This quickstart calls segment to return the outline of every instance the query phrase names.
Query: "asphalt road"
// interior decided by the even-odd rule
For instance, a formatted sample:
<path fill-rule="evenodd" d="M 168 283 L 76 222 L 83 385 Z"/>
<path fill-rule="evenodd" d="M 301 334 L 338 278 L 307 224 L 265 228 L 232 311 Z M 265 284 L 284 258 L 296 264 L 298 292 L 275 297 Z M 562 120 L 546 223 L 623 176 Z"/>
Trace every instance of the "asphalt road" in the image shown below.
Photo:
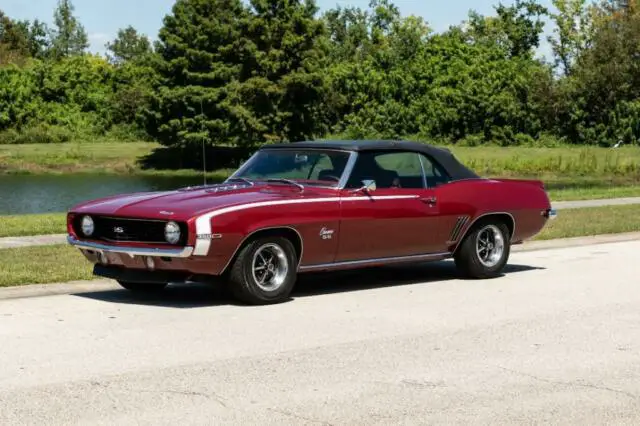
<path fill-rule="evenodd" d="M 291 303 L 266 307 L 238 307 L 205 288 L 171 288 L 165 295 L 144 299 L 101 283 L 95 290 L 77 294 L 0 300 L 0 425 L 232 424 L 338 424 L 342 425 L 437 424 L 640 424 L 640 241 L 514 253 L 506 276 L 488 281 L 458 281 L 449 263 L 305 278 Z"/>

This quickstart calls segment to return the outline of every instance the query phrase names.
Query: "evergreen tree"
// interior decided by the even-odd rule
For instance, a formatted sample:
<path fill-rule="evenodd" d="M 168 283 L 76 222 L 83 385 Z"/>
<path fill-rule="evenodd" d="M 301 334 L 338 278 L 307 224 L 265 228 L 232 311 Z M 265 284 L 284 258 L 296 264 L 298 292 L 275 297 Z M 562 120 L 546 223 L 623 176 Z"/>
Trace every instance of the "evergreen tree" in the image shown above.
<path fill-rule="evenodd" d="M 83 26 L 73 14 L 75 8 L 70 0 L 59 0 L 58 5 L 54 13 L 54 20 L 55 28 L 52 32 L 51 38 L 52 40 L 52 55 L 57 59 L 81 54 L 89 47 L 88 36 Z"/>
<path fill-rule="evenodd" d="M 210 143 L 233 143 L 237 145 L 249 145 L 272 140 L 285 141 L 311 137 L 320 126 L 321 120 L 315 120 L 324 81 L 321 67 L 323 55 L 317 43 L 324 27 L 314 16 L 316 8 L 312 0 L 303 3 L 298 0 L 255 0 L 247 7 L 239 0 L 178 0 L 160 32 L 157 51 L 161 59 L 159 69 L 164 81 L 152 103 L 149 119 L 150 130 L 165 144 L 183 146 L 201 142 L 204 138 Z"/>
<path fill-rule="evenodd" d="M 136 29 L 129 25 L 127 28 L 119 30 L 116 38 L 113 42 L 107 43 L 105 46 L 110 53 L 109 58 L 113 63 L 120 64 L 129 61 L 133 61 L 141 59 L 152 52 L 151 44 L 148 38 L 144 35 L 139 34 Z"/>
<path fill-rule="evenodd" d="M 232 106 L 229 102 L 232 82 L 248 78 L 250 65 L 244 55 L 246 40 L 243 29 L 247 24 L 249 12 L 240 0 L 177 0 L 170 15 L 165 17 L 156 48 L 159 58 L 157 68 L 162 80 L 151 102 L 147 123 L 150 132 L 164 144 L 186 146 L 206 140 L 210 143 L 225 143 L 240 138 L 242 131 L 237 124 L 237 120 L 232 120 Z M 239 114 L 236 108 L 234 114 Z"/>
<path fill-rule="evenodd" d="M 251 140 L 260 141 L 293 141 L 311 138 L 323 130 L 317 114 L 324 88 L 323 68 L 324 54 L 319 45 L 320 39 L 324 33 L 324 26 L 315 16 L 317 9 L 314 0 L 250 0 L 253 10 L 248 31 L 251 42 L 248 53 L 252 67 L 252 73 L 250 78 L 238 85 L 236 103 L 240 105 L 250 102 L 247 106 L 240 106 L 245 113 L 235 117 L 240 120 Z"/>

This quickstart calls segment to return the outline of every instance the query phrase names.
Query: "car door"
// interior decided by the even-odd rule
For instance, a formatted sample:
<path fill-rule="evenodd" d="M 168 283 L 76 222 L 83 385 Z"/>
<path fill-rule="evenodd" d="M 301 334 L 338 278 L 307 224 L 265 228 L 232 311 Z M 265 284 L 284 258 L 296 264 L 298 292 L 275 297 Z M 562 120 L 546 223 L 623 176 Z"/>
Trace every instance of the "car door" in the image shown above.
<path fill-rule="evenodd" d="M 439 246 L 435 236 L 438 224 L 439 210 L 435 189 L 427 187 L 420 154 L 412 152 L 396 151 L 365 151 L 358 154 L 358 158 L 347 184 L 341 193 L 341 214 L 339 247 L 336 261 L 341 262 L 409 256 L 432 253 Z M 374 180 L 377 188 L 372 191 L 360 190 L 366 180 Z"/>

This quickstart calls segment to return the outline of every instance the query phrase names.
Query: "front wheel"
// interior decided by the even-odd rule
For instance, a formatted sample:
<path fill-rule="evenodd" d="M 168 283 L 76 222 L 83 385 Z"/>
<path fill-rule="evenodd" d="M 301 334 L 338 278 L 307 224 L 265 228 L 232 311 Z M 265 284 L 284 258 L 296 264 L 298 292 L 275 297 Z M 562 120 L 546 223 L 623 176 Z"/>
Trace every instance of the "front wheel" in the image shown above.
<path fill-rule="evenodd" d="M 488 219 L 481 222 L 474 226 L 474 227 L 465 238 L 454 257 L 456 265 L 461 272 L 467 277 L 477 279 L 493 278 L 499 276 L 504 268 L 508 260 L 510 252 L 510 235 L 509 230 L 503 222 Z"/>
<path fill-rule="evenodd" d="M 236 259 L 229 274 L 229 284 L 234 295 L 240 301 L 253 305 L 263 305 L 284 302 L 289 296 L 297 279 L 297 255 L 293 244 L 286 238 L 278 236 L 270 236 L 253 240 L 242 249 Z"/>
<path fill-rule="evenodd" d="M 165 289 L 168 284 L 166 283 L 146 283 L 134 282 L 118 281 L 119 284 L 124 288 L 130 291 L 138 293 L 152 293 L 159 292 Z"/>

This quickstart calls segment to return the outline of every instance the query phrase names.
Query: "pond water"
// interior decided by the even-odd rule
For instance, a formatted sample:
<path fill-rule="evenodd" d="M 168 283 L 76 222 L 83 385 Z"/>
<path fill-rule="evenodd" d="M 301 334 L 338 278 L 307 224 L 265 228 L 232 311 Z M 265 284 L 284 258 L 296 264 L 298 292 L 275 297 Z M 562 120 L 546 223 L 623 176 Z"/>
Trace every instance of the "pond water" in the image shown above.
<path fill-rule="evenodd" d="M 119 194 L 144 191 L 170 190 L 185 186 L 203 184 L 202 177 L 125 176 L 92 175 L 34 176 L 30 175 L 18 176 L 0 176 L 0 215 L 64 212 L 77 203 L 100 197 Z"/>

